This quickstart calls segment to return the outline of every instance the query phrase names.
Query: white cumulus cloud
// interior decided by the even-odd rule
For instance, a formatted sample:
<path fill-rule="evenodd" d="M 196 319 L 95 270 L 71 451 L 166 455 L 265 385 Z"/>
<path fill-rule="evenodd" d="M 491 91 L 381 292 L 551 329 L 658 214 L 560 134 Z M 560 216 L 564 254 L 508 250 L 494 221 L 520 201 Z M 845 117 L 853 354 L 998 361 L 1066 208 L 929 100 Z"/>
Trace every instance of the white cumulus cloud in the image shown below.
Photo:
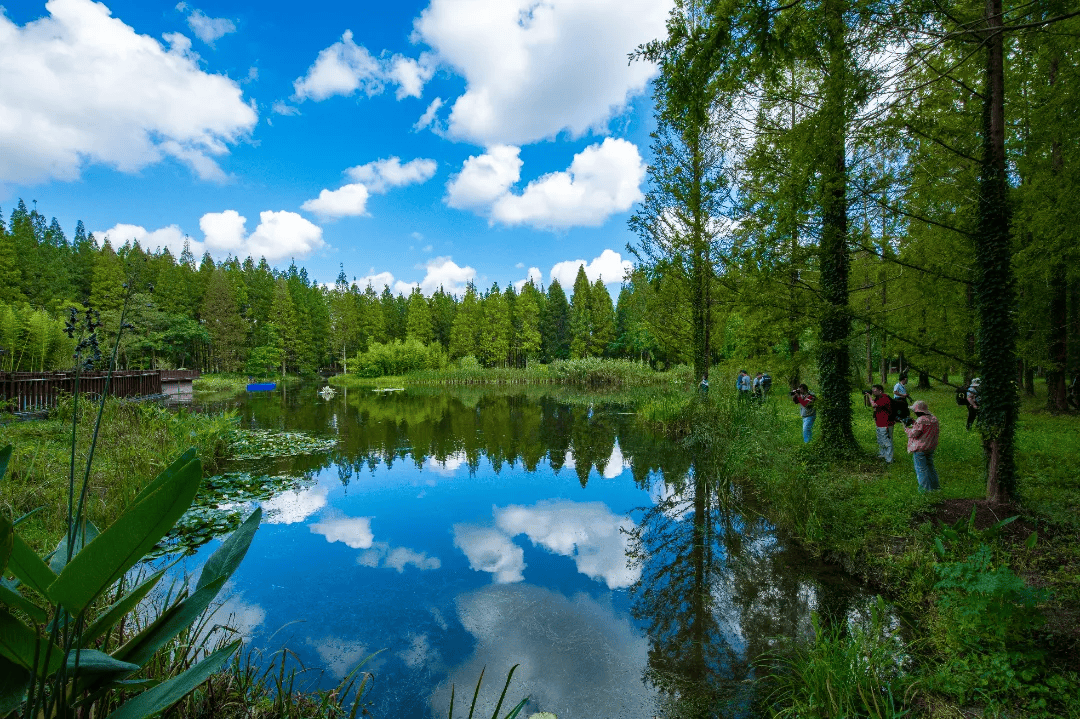
<path fill-rule="evenodd" d="M 572 292 L 575 279 L 579 267 L 584 266 L 586 275 L 591 283 L 600 278 L 604 284 L 609 284 L 621 282 L 626 272 L 632 269 L 633 265 L 629 260 L 624 260 L 619 253 L 609 249 L 605 249 L 600 256 L 595 258 L 590 262 L 581 259 L 565 261 L 554 264 L 548 277 L 552 280 L 557 279 L 566 292 Z"/>
<path fill-rule="evenodd" d="M 420 97 L 424 86 L 434 73 L 433 57 L 424 53 L 417 59 L 396 55 L 389 58 L 375 56 L 365 47 L 356 43 L 351 30 L 346 30 L 339 41 L 322 50 L 304 76 L 293 81 L 294 99 L 298 101 L 310 100 L 321 101 L 337 95 L 348 96 L 358 92 L 370 97 L 382 93 L 387 83 L 397 85 L 396 97 L 400 100 L 406 97 Z"/>
<path fill-rule="evenodd" d="M 395 547 L 383 542 L 375 542 L 372 547 L 360 555 L 357 559 L 358 564 L 372 568 L 381 567 L 394 569 L 399 573 L 403 573 L 406 567 L 412 566 L 421 571 L 437 569 L 441 568 L 441 560 L 436 557 L 429 557 L 426 552 L 421 552 L 405 547 Z"/>
<path fill-rule="evenodd" d="M 399 157 L 394 156 L 346 169 L 345 173 L 353 182 L 334 190 L 323 189 L 318 197 L 304 202 L 301 208 L 325 218 L 367 215 L 366 204 L 371 194 L 382 194 L 392 188 L 424 183 L 433 176 L 437 168 L 437 161 L 425 158 L 417 158 L 402 164 Z"/>
<path fill-rule="evenodd" d="M 299 490 L 289 490 L 261 503 L 264 514 L 263 522 L 269 524 L 292 524 L 302 522 L 323 508 L 327 503 L 328 487 L 316 486 L 307 489 Z"/>
<path fill-rule="evenodd" d="M 324 218 L 330 218 L 348 216 L 361 216 L 366 214 L 366 204 L 370 194 L 368 189 L 365 185 L 358 183 L 351 183 L 334 190 L 323 189 L 317 198 L 305 201 L 302 205 L 302 209 L 316 214 Z"/>
<path fill-rule="evenodd" d="M 589 146 L 575 156 L 568 170 L 547 174 L 529 183 L 521 195 L 507 193 L 497 199 L 491 209 L 491 220 L 508 225 L 528 225 L 543 229 L 564 229 L 575 226 L 599 226 L 612 214 L 628 210 L 644 197 L 640 189 L 647 167 L 634 144 L 622 139 L 607 138 L 601 144 Z"/>
<path fill-rule="evenodd" d="M 433 176 L 437 168 L 435 159 L 417 158 L 403 164 L 399 157 L 392 156 L 347 169 L 345 173 L 354 181 L 362 184 L 374 193 L 385 193 L 389 188 L 424 183 Z"/>
<path fill-rule="evenodd" d="M 425 265 L 426 273 L 424 279 L 418 284 L 425 295 L 430 296 L 441 287 L 450 294 L 461 295 L 465 292 L 467 283 L 475 279 L 476 275 L 476 270 L 470 266 L 461 267 L 454 263 L 450 257 L 437 257 L 428 261 Z"/>
<path fill-rule="evenodd" d="M 113 17 L 105 5 L 87 0 L 49 0 L 45 6 L 48 15 L 19 27 L 0 12 L 0 74 L 4 88 L 0 98 L 0 181 L 24 183 L 77 179 L 86 164 L 103 164 L 130 173 L 170 156 L 189 165 L 203 179 L 225 179 L 215 159 L 228 153 L 228 146 L 242 139 L 257 124 L 258 114 L 244 98 L 239 84 L 227 77 L 203 72 L 187 38 L 177 33 L 166 36 L 167 47 Z"/>
<path fill-rule="evenodd" d="M 453 102 L 448 129 L 450 136 L 484 145 L 499 143 L 520 145 L 552 137 L 565 130 L 575 137 L 605 125 L 608 120 L 624 111 L 630 99 L 644 91 L 656 68 L 647 62 L 627 62 L 627 55 L 642 43 L 665 36 L 670 0 L 530 0 L 433 0 L 415 22 L 416 38 L 431 46 L 439 61 L 466 78 L 466 91 Z"/>
<path fill-rule="evenodd" d="M 607 138 L 601 143 L 591 145 L 575 155 L 568 169 L 544 175 L 529 183 L 519 195 L 511 189 L 519 179 L 522 164 L 517 147 L 498 145 L 488 149 L 483 155 L 469 157 L 463 164 L 462 171 L 449 180 L 445 201 L 450 206 L 487 215 L 491 224 L 525 225 L 540 229 L 561 230 L 577 226 L 600 226 L 613 214 L 626 211 L 643 198 L 640 186 L 645 177 L 647 166 L 634 144 L 623 139 Z"/>
<path fill-rule="evenodd" d="M 519 156 L 521 148 L 502 145 L 495 145 L 479 156 L 470 156 L 463 164 L 461 172 L 454 176 L 447 185 L 447 194 L 445 200 L 450 207 L 464 209 L 483 209 L 488 207 L 506 193 L 519 179 L 522 162 Z"/>
<path fill-rule="evenodd" d="M 200 227 L 204 235 L 204 241 L 190 240 L 191 251 L 199 258 L 205 250 L 221 259 L 228 253 L 239 257 L 266 258 L 270 263 L 289 257 L 302 257 L 325 246 L 321 228 L 295 213 L 286 211 L 264 211 L 260 213 L 260 223 L 251 234 L 247 234 L 246 225 L 247 219 L 234 210 L 226 210 L 219 213 L 205 213 L 200 220 Z M 117 246 L 130 239 L 137 239 L 143 247 L 152 250 L 168 247 L 173 254 L 178 255 L 186 238 L 175 224 L 152 232 L 140 226 L 120 223 L 110 229 L 93 232 L 98 237 L 108 237 Z"/>
<path fill-rule="evenodd" d="M 440 97 L 436 97 L 428 106 L 422 115 L 413 126 L 413 130 L 417 132 L 430 126 L 434 125 L 439 109 L 443 106 L 444 102 Z"/>
<path fill-rule="evenodd" d="M 228 34 L 236 32 L 236 24 L 228 18 L 212 18 L 206 15 L 199 9 L 192 9 L 187 18 L 187 23 L 196 36 L 205 43 L 212 46 L 215 41 Z M 181 12 L 188 12 L 189 6 L 182 1 L 175 8 Z"/>

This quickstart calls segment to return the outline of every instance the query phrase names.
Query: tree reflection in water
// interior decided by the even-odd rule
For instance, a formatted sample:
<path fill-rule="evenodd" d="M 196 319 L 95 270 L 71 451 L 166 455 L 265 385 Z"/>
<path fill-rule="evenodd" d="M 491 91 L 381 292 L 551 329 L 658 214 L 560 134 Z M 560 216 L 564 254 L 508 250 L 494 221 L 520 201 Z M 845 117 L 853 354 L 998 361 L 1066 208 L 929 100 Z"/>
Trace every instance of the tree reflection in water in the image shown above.
<path fill-rule="evenodd" d="M 390 395 L 355 389 L 328 401 L 315 398 L 315 387 L 235 403 L 244 427 L 306 431 L 337 436 L 337 447 L 326 455 L 291 459 L 288 471 L 315 472 L 333 466 L 346 489 L 358 474 L 408 461 L 424 471 L 449 471 L 465 465 L 474 474 L 485 457 L 496 473 L 520 463 L 529 472 L 546 462 L 555 473 L 571 468 L 584 488 L 593 477 L 614 477 L 627 466 L 638 486 L 648 491 L 654 503 L 636 513 L 627 560 L 640 570 L 640 579 L 631 587 L 632 614 L 648 636 L 648 659 L 643 679 L 661 693 L 668 717 L 753 716 L 759 714 L 760 692 L 754 693 L 757 659 L 776 647 L 777 638 L 809 637 L 811 611 L 845 618 L 850 600 L 848 578 L 821 582 L 827 570 L 785 540 L 743 501 L 738 484 L 728 480 L 758 452 L 769 450 L 758 445 L 738 413 L 753 409 L 704 404 L 688 438 L 679 443 L 649 430 L 629 411 L 633 407 L 536 388 L 494 392 L 489 389 L 415 389 Z"/>

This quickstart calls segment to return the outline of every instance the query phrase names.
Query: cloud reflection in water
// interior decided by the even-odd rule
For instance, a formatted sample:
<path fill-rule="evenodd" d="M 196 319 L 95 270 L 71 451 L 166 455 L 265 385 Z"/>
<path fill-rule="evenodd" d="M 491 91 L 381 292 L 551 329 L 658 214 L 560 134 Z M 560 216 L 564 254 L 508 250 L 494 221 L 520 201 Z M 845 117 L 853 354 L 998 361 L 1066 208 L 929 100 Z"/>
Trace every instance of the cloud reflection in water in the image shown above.
<path fill-rule="evenodd" d="M 459 596 L 456 601 L 459 621 L 478 643 L 471 659 L 454 668 L 432 696 L 431 705 L 436 713 L 445 712 L 449 704 L 450 684 L 472 688 L 485 665 L 488 670 L 477 704 L 477 716 L 490 716 L 501 691 L 505 674 L 513 664 L 519 664 L 512 685 L 511 706 L 525 695 L 531 696 L 527 712 L 550 711 L 561 717 L 636 717 L 656 715 L 650 690 L 640 681 L 647 657 L 647 642 L 625 616 L 618 616 L 610 606 L 582 594 L 569 598 L 552 590 L 525 584 L 493 585 Z"/>

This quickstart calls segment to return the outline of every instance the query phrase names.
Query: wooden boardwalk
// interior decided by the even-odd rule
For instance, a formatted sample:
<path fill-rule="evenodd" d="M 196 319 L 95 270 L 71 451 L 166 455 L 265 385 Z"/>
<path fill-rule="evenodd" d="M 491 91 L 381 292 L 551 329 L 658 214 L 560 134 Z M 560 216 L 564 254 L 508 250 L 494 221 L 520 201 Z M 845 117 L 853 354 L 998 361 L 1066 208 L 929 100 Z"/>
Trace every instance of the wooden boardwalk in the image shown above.
<path fill-rule="evenodd" d="M 0 409 L 13 412 L 28 412 L 46 409 L 55 406 L 61 394 L 73 394 L 75 390 L 75 372 L 13 372 L 0 374 Z M 179 370 L 119 370 L 113 372 L 107 394 L 117 397 L 130 397 L 160 395 L 169 387 L 186 384 L 189 388 L 192 379 L 199 377 L 199 371 Z M 79 377 L 79 393 L 85 395 L 100 396 L 104 393 L 108 372 L 82 372 Z"/>

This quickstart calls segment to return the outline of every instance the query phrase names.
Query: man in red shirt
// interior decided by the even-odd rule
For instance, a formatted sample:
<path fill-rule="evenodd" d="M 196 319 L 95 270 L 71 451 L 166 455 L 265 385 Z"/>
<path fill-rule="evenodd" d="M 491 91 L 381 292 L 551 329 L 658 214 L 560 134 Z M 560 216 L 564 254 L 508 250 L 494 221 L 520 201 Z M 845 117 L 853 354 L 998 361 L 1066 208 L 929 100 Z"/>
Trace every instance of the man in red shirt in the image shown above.
<path fill-rule="evenodd" d="M 893 423 L 891 419 L 891 401 L 881 384 L 874 384 L 869 395 L 865 395 L 866 404 L 872 409 L 875 421 L 877 441 L 879 449 L 879 457 L 883 458 L 887 464 L 891 464 L 894 458 L 892 437 L 893 433 Z"/>

